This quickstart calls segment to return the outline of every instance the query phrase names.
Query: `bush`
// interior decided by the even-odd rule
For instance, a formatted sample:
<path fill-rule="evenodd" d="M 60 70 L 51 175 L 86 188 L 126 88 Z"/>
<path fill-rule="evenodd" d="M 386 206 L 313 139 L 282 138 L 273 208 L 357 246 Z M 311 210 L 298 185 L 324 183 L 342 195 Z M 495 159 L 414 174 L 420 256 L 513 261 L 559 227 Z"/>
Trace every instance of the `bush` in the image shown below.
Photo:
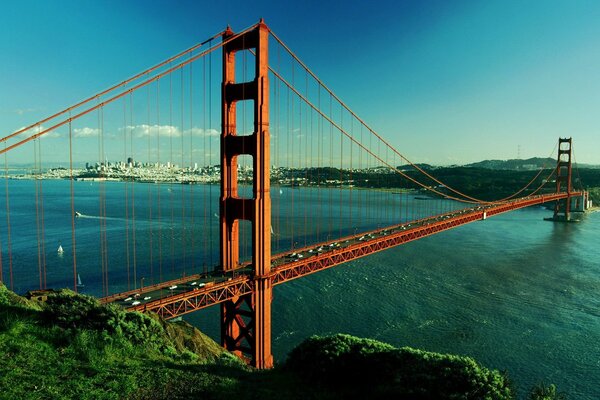
<path fill-rule="evenodd" d="M 92 297 L 83 295 L 79 295 L 65 288 L 59 292 L 50 294 L 44 304 L 43 315 L 43 319 L 49 324 L 53 324 L 63 328 L 82 329 L 94 329 L 105 325 L 108 318 L 106 314 L 106 308 L 101 306 L 98 300 Z"/>
<path fill-rule="evenodd" d="M 334 386 L 336 390 L 347 391 L 353 395 L 370 395 L 381 398 L 388 397 L 411 399 L 480 399 L 501 400 L 513 398 L 507 378 L 497 371 L 482 367 L 469 357 L 452 356 L 406 348 L 397 349 L 387 344 L 373 340 L 356 338 L 348 335 L 336 335 L 327 337 L 311 337 L 296 348 L 290 353 L 285 367 L 297 373 L 305 379 L 326 386 Z"/>
<path fill-rule="evenodd" d="M 87 296 L 77 294 L 69 290 L 63 290 L 57 293 L 49 295 L 44 307 L 43 313 L 44 321 L 48 324 L 75 331 L 92 330 L 101 333 L 105 343 L 109 344 L 123 339 L 134 345 L 141 344 L 157 350 L 164 350 L 167 346 L 167 341 L 162 327 L 159 322 L 143 314 L 135 312 L 127 312 L 119 306 L 114 304 L 102 305 L 97 299 Z"/>
<path fill-rule="evenodd" d="M 532 388 L 529 396 L 529 400 L 566 400 L 566 395 L 561 392 L 557 392 L 556 385 L 552 384 L 546 386 L 543 382 Z"/>

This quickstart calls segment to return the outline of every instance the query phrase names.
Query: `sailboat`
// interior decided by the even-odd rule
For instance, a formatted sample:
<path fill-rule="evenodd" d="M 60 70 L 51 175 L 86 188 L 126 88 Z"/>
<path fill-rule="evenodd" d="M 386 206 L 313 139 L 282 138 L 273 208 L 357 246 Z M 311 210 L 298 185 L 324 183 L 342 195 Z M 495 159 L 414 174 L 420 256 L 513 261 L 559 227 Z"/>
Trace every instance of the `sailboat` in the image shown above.
<path fill-rule="evenodd" d="M 80 276 L 78 272 L 77 277 L 77 286 L 78 288 L 82 288 L 86 286 L 83 284 Z"/>
<path fill-rule="evenodd" d="M 57 250 L 58 255 L 59 254 L 63 254 L 64 252 L 64 251 L 61 245 L 60 244 Z"/>

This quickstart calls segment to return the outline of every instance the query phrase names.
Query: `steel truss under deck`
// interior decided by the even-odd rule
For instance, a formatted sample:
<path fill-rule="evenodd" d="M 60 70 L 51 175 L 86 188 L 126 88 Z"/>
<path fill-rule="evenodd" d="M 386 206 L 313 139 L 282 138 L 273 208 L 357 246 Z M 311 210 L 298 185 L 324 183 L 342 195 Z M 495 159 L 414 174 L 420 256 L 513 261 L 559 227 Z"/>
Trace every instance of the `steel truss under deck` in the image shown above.
<path fill-rule="evenodd" d="M 343 238 L 338 241 L 348 241 L 349 246 L 336 248 L 301 260 L 287 261 L 285 255 L 274 256 L 273 261 L 276 266 L 270 271 L 269 278 L 273 286 L 357 259 L 396 246 L 476 221 L 484 220 L 489 217 L 518 209 L 563 199 L 582 194 L 577 192 L 533 196 L 494 205 L 477 207 L 448 213 L 370 232 L 375 237 L 359 242 L 358 237 L 364 234 Z M 255 281 L 251 275 L 245 274 L 215 284 L 164 297 L 160 299 L 130 308 L 136 311 L 152 311 L 168 319 L 190 313 L 214 305 L 236 300 L 255 291 Z M 192 280 L 188 277 L 173 282 L 181 284 Z M 122 296 L 115 295 L 104 300 L 111 301 Z M 327 242 L 324 246 L 339 242 Z"/>

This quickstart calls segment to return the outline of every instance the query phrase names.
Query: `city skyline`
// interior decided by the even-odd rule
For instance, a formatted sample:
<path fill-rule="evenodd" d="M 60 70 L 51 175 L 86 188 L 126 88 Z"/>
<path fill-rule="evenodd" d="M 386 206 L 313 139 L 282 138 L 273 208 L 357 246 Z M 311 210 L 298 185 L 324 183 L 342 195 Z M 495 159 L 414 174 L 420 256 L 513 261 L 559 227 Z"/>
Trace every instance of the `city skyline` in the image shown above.
<path fill-rule="evenodd" d="M 449 5 L 444 2 L 384 2 L 376 8 L 351 3 L 343 7 L 327 2 L 284 5 L 272 2 L 245 3 L 237 2 L 202 8 L 193 2 L 147 4 L 140 2 L 63 2 L 60 10 L 55 4 L 29 1 L 9 5 L 0 39 L 6 62 L 2 63 L 0 105 L 2 137 L 93 94 L 217 33 L 229 23 L 236 32 L 264 17 L 266 22 L 335 93 L 372 127 L 412 161 L 440 165 L 465 164 L 486 159 L 511 159 L 549 156 L 559 137 L 573 137 L 576 162 L 600 165 L 599 123 L 594 113 L 600 104 L 600 54 L 595 49 L 595 38 L 600 36 L 600 5 L 593 2 L 460 2 Z M 210 123 L 189 121 L 184 123 L 141 121 L 106 127 L 106 132 L 116 136 L 125 128 L 140 141 L 156 132 L 158 148 L 167 148 L 167 138 L 208 141 L 205 157 L 218 157 L 219 109 L 213 111 Z M 97 146 L 97 126 L 93 123 L 83 123 L 72 131 L 85 148 Z M 181 149 L 172 159 L 192 158 Z M 106 135 L 107 150 L 123 143 L 112 144 Z M 80 157 L 91 160 L 95 149 Z M 57 138 L 66 132 L 57 130 Z"/>

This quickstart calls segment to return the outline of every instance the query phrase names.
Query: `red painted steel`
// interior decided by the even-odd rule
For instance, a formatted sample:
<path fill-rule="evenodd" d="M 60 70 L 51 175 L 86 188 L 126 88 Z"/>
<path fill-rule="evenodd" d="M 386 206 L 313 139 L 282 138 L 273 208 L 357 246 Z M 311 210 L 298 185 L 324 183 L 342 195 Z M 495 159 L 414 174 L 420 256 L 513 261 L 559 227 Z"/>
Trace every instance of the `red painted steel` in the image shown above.
<path fill-rule="evenodd" d="M 572 189 L 572 167 L 571 156 L 572 138 L 559 138 L 558 149 L 558 154 L 556 170 L 556 192 L 559 193 L 565 190 L 569 195 Z M 553 218 L 557 221 L 570 221 L 571 199 L 570 194 L 564 201 L 557 201 L 555 205 Z"/>
<path fill-rule="evenodd" d="M 262 20 L 256 28 L 232 40 L 223 47 L 222 123 L 221 146 L 220 258 L 223 271 L 228 272 L 239 268 L 239 220 L 243 219 L 252 222 L 252 264 L 254 271 L 254 290 L 242 298 L 234 297 L 221 305 L 221 336 L 224 347 L 241 356 L 245 354 L 256 368 L 270 368 L 273 364 L 271 349 L 271 313 L 272 287 L 269 275 L 271 264 L 271 214 L 270 181 L 269 96 L 268 71 L 268 29 Z M 253 195 L 251 199 L 239 197 L 237 183 L 237 157 L 245 154 L 253 157 Z M 255 59 L 255 76 L 252 82 L 235 83 L 235 52 L 254 49 Z M 254 110 L 254 130 L 251 136 L 239 136 L 236 128 L 236 109 L 237 101 L 253 100 Z M 233 32 L 228 28 L 224 34 L 223 41 L 233 36 Z"/>
<path fill-rule="evenodd" d="M 494 205 L 482 206 L 461 210 L 368 232 L 373 238 L 363 241 L 358 240 L 362 234 L 347 237 L 336 242 L 329 242 L 314 246 L 327 248 L 332 244 L 340 242 L 340 247 L 332 246 L 333 250 L 291 262 L 284 253 L 272 258 L 274 266 L 268 277 L 273 286 L 298 278 L 399 245 L 493 216 L 526 207 L 564 199 L 570 196 L 582 195 L 578 192 L 571 192 L 527 197 Z M 137 311 L 151 310 L 166 318 L 172 318 L 227 301 L 238 302 L 239 297 L 255 292 L 256 282 L 251 274 L 246 274 L 220 282 L 213 285 L 190 290 L 130 308 Z M 345 247 L 341 247 L 346 239 L 350 243 Z M 111 296 L 112 302 L 117 297 L 123 298 L 125 296 Z M 295 252 L 308 251 L 308 247 Z"/>

